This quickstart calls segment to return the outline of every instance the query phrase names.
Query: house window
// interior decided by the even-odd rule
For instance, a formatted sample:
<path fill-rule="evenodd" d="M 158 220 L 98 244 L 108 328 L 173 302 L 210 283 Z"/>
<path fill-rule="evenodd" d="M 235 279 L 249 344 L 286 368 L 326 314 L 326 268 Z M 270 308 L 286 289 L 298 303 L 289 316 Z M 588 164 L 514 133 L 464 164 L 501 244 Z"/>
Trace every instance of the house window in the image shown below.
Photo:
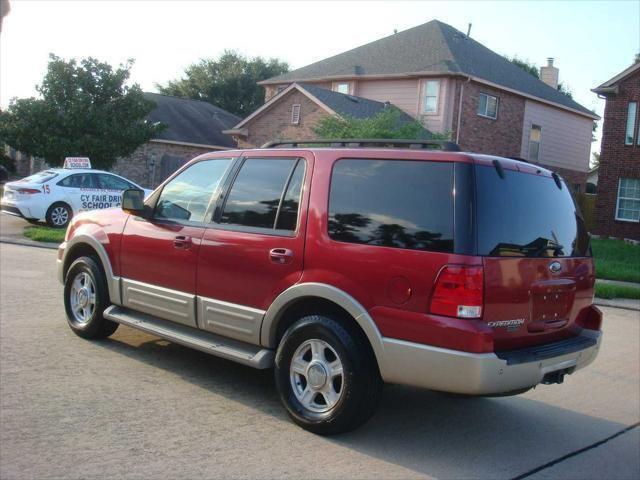
<path fill-rule="evenodd" d="M 633 140 L 635 128 L 636 115 L 637 107 L 637 102 L 629 102 L 625 137 L 625 145 L 633 145 Z"/>
<path fill-rule="evenodd" d="M 340 83 L 335 83 L 334 86 L 333 90 L 339 93 L 346 94 L 350 94 L 350 84 L 347 82 L 342 82 Z"/>
<path fill-rule="evenodd" d="M 640 222 L 640 179 L 626 178 L 620 178 L 618 192 L 616 214 L 616 220 L 636 222 Z"/>
<path fill-rule="evenodd" d="M 300 123 L 300 105 L 295 103 L 292 107 L 291 116 L 291 123 L 296 125 Z"/>
<path fill-rule="evenodd" d="M 278 94 L 287 88 L 287 86 L 285 85 L 282 85 L 278 86 L 276 90 L 276 94 Z"/>
<path fill-rule="evenodd" d="M 479 99 L 478 115 L 486 117 L 493 119 L 497 119 L 498 103 L 498 98 L 487 94 L 481 93 Z"/>
<path fill-rule="evenodd" d="M 529 147 L 529 154 L 528 158 L 532 161 L 538 161 L 539 159 L 540 148 L 541 136 L 541 127 L 532 123 L 530 134 Z"/>
<path fill-rule="evenodd" d="M 439 87 L 440 83 L 439 80 L 428 80 L 425 82 L 425 86 L 424 109 L 424 113 L 437 113 L 438 109 Z"/>

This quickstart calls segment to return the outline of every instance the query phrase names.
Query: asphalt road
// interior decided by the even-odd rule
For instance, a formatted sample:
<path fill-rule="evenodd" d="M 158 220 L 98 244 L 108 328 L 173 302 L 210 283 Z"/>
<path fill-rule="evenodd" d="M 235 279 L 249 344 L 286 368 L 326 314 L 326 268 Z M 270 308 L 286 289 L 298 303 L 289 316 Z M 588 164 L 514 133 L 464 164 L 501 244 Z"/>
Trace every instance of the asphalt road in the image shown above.
<path fill-rule="evenodd" d="M 627 429 L 640 421 L 640 313 L 605 307 L 605 337 L 599 358 L 587 370 L 566 378 L 564 386 L 542 386 L 517 398 L 467 399 L 399 386 L 386 387 L 380 411 L 360 430 L 335 438 L 322 438 L 303 431 L 291 423 L 278 402 L 271 371 L 257 371 L 178 346 L 122 326 L 110 340 L 91 342 L 76 337 L 65 325 L 60 286 L 55 279 L 55 251 L 0 243 L 0 478 L 273 478 L 516 478 L 638 478 L 640 474 L 640 427 Z"/>

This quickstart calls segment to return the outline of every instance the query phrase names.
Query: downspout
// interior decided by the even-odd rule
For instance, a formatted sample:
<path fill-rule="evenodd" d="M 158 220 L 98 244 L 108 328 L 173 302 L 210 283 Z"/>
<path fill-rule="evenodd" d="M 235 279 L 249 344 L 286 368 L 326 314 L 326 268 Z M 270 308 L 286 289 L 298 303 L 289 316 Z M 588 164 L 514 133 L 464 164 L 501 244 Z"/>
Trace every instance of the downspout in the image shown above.
<path fill-rule="evenodd" d="M 456 143 L 460 144 L 459 143 L 461 123 L 462 104 L 463 100 L 464 88 L 465 83 L 470 83 L 472 77 L 468 76 L 467 81 L 461 84 L 458 115 L 456 131 Z"/>

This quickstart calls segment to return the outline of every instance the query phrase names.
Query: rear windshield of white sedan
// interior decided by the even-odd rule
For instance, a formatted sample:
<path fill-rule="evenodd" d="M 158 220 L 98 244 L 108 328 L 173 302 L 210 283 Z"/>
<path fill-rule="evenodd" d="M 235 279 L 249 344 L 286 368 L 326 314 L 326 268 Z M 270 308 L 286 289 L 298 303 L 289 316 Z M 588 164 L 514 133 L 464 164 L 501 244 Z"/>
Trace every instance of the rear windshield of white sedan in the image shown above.
<path fill-rule="evenodd" d="M 51 171 L 41 171 L 30 176 L 24 178 L 19 181 L 24 182 L 37 183 L 42 184 L 56 177 L 58 173 Z"/>

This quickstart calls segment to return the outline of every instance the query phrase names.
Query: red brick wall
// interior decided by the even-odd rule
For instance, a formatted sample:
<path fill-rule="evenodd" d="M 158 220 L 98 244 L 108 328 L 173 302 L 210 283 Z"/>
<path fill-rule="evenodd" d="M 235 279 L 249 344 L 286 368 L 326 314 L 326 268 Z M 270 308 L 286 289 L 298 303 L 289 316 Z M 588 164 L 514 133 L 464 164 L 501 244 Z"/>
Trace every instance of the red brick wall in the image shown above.
<path fill-rule="evenodd" d="M 638 108 L 640 109 L 640 71 L 636 71 L 633 75 L 620 82 L 618 94 L 608 96 L 605 109 L 600 161 L 600 166 L 598 174 L 598 192 L 596 204 L 596 226 L 594 233 L 601 235 L 636 239 L 640 241 L 640 223 L 632 223 L 615 220 L 616 206 L 619 178 L 640 178 L 640 148 L 637 137 L 637 129 L 640 118 L 636 118 L 636 130 L 633 145 L 624 145 L 628 106 L 629 101 L 639 102 Z"/>
<path fill-rule="evenodd" d="M 306 96 L 295 89 L 288 93 L 275 104 L 252 119 L 245 126 L 249 132 L 247 137 L 236 137 L 239 148 L 251 148 L 258 147 L 269 141 L 287 139 L 308 139 L 317 137 L 313 130 L 319 120 L 329 115 L 329 113 Z M 294 104 L 300 104 L 300 122 L 296 125 L 291 123 L 291 111 Z"/>
<path fill-rule="evenodd" d="M 127 157 L 119 158 L 110 171 L 112 171 L 136 183 L 145 188 L 154 188 L 161 183 L 162 160 L 164 155 L 168 155 L 174 157 L 179 157 L 185 162 L 201 154 L 211 151 L 211 149 L 189 146 L 173 144 L 153 142 L 148 142 L 139 147 L 134 153 Z M 153 158 L 155 162 L 155 166 L 150 163 Z"/>
<path fill-rule="evenodd" d="M 463 150 L 509 157 L 519 157 L 521 152 L 522 132 L 524 117 L 525 99 L 503 90 L 496 89 L 473 82 L 457 81 L 454 108 L 452 139 L 458 138 L 458 143 Z M 496 96 L 499 100 L 496 120 L 477 115 L 480 93 Z M 464 85 L 462 109 L 459 138 L 457 133 L 459 105 L 461 86 Z"/>

